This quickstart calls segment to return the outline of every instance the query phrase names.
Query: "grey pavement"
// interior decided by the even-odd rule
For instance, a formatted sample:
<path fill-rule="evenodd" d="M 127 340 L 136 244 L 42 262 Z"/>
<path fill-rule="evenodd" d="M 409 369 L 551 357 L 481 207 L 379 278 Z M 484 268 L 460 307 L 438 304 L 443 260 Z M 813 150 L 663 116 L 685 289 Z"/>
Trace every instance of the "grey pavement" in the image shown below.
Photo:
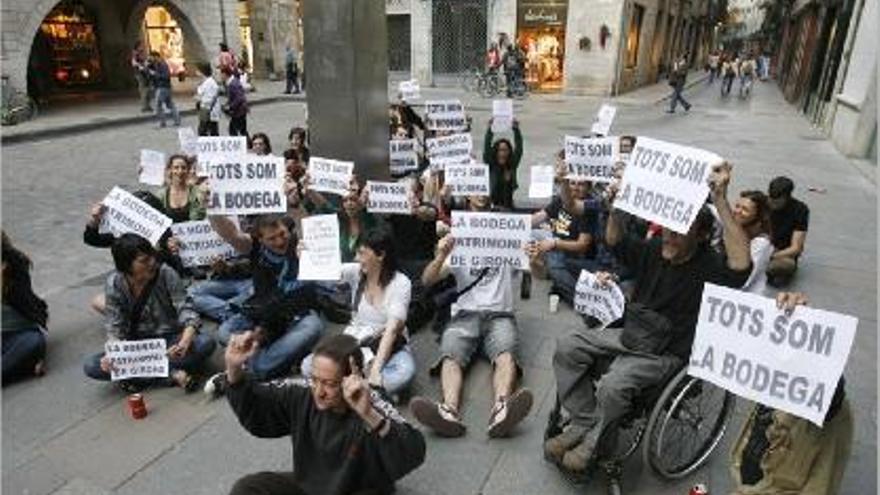
<path fill-rule="evenodd" d="M 289 440 L 259 440 L 242 431 L 225 401 L 208 402 L 198 395 L 185 397 L 179 389 L 152 390 L 145 394 L 151 413 L 143 422 L 128 419 L 123 395 L 106 384 L 91 382 L 82 375 L 82 358 L 100 349 L 104 340 L 99 318 L 87 310 L 88 299 L 99 291 L 111 264 L 109 253 L 84 246 L 80 240 L 89 203 L 100 200 L 113 185 L 135 188 L 137 153 L 141 147 L 172 151 L 177 145 L 173 129 L 157 130 L 147 123 L 138 123 L 2 147 L 3 228 L 34 259 L 36 289 L 48 298 L 51 311 L 49 375 L 3 388 L 2 490 L 10 494 L 225 494 L 236 478 L 257 470 L 290 469 L 291 455 Z M 732 190 L 764 188 L 774 174 L 789 174 L 797 184 L 796 195 L 808 203 L 812 213 L 806 253 L 794 288 L 807 291 L 814 306 L 859 317 L 858 335 L 847 367 L 848 391 L 856 417 L 856 439 L 841 493 L 876 493 L 877 384 L 876 379 L 877 216 L 875 166 L 845 159 L 785 102 L 775 84 L 758 84 L 751 100 L 719 99 L 716 85 L 697 84 L 685 95 L 695 103 L 692 112 L 668 115 L 657 101 L 668 91 L 663 83 L 613 100 L 619 106 L 614 132 L 649 136 L 713 150 L 735 163 Z M 464 417 L 470 431 L 464 439 L 444 440 L 429 434 L 427 463 L 399 483 L 399 494 L 553 494 L 600 493 L 600 479 L 585 488 L 571 486 L 541 458 L 542 434 L 555 389 L 550 364 L 556 337 L 579 327 L 579 320 L 568 307 L 549 315 L 545 283 L 537 282 L 531 299 L 516 305 L 522 338 L 526 385 L 536 392 L 535 409 L 511 439 L 489 441 L 484 433 L 489 411 L 489 366 L 481 362 L 471 370 L 466 384 Z M 526 141 L 519 182 L 527 185 L 529 165 L 551 162 L 566 133 L 584 134 L 603 99 L 557 95 L 536 95 L 514 104 Z M 706 482 L 714 494 L 726 494 L 731 486 L 728 470 L 729 446 L 749 405 L 740 400 L 730 432 L 704 469 L 678 482 L 660 482 L 636 455 L 624 466 L 624 494 L 683 495 L 694 482 Z M 303 103 L 285 100 L 254 108 L 248 126 L 253 131 L 267 131 L 279 150 L 291 125 L 303 123 Z M 427 330 L 414 336 L 420 372 L 413 392 L 437 396 L 438 383 L 427 376 L 426 368 L 437 353 L 433 335 Z M 480 144 L 491 107 L 488 101 L 450 88 L 423 89 L 426 96 L 460 96 L 473 115 L 475 144 Z M 538 205 L 524 197 L 525 187 L 517 195 L 518 203 Z M 222 360 L 218 351 L 211 361 L 218 368 Z M 192 115 L 184 123 L 195 125 Z"/>

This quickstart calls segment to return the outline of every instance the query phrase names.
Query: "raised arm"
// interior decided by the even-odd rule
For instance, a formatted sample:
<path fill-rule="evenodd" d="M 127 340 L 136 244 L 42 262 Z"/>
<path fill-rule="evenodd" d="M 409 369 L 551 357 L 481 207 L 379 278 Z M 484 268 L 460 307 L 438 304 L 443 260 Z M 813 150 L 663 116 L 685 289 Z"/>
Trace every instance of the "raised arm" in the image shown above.
<path fill-rule="evenodd" d="M 490 119 L 488 124 L 484 138 L 483 162 L 489 165 L 491 158 L 492 160 L 493 142 L 494 136 L 492 130 L 492 123 L 493 119 Z"/>
<path fill-rule="evenodd" d="M 749 240 L 745 233 L 734 218 L 726 196 L 732 167 L 727 161 L 714 166 L 709 178 L 712 200 L 718 212 L 723 228 L 723 240 L 727 257 L 727 265 L 731 270 L 742 271 L 748 270 L 751 266 L 751 258 Z"/>
<path fill-rule="evenodd" d="M 218 235 L 228 243 L 240 254 L 249 254 L 253 246 L 253 241 L 250 235 L 241 232 L 237 225 L 229 217 L 218 215 L 213 215 L 208 217 L 209 222 Z"/>
<path fill-rule="evenodd" d="M 514 148 L 511 163 L 514 168 L 518 167 L 520 161 L 523 154 L 523 139 L 518 119 L 513 119 L 512 124 L 512 128 L 514 140 Z"/>
<path fill-rule="evenodd" d="M 438 241 L 435 257 L 426 267 L 423 272 L 421 280 L 424 287 L 429 287 L 437 283 L 445 277 L 448 273 L 444 268 L 444 264 L 454 246 L 454 241 L 451 235 L 447 235 Z"/>

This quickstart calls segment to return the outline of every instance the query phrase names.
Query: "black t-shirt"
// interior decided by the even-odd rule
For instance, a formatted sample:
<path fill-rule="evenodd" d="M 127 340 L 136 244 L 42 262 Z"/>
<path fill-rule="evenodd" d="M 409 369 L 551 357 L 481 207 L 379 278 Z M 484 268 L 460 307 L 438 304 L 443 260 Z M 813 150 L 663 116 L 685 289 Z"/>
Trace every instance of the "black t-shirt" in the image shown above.
<path fill-rule="evenodd" d="M 689 356 L 693 340 L 701 302 L 704 283 L 708 282 L 732 288 L 741 287 L 748 279 L 752 267 L 742 271 L 736 271 L 729 268 L 724 257 L 713 251 L 706 245 L 698 247 L 697 251 L 691 259 L 681 264 L 671 264 L 663 258 L 661 253 L 662 241 L 659 237 L 648 241 L 626 235 L 615 247 L 615 254 L 635 275 L 635 290 L 631 301 L 641 303 L 669 319 L 672 323 L 675 334 L 667 352 L 685 359 Z"/>
<path fill-rule="evenodd" d="M 809 220 L 809 208 L 802 202 L 794 198 L 790 198 L 782 209 L 771 212 L 771 222 L 772 242 L 775 248 L 779 250 L 788 248 L 791 244 L 792 237 L 794 231 L 807 231 Z"/>
<path fill-rule="evenodd" d="M 437 243 L 436 224 L 432 221 L 425 222 L 412 215 L 389 215 L 387 221 L 391 225 L 399 258 L 407 260 L 431 260 L 434 256 L 434 249 Z"/>
<path fill-rule="evenodd" d="M 550 204 L 543 209 L 547 215 L 554 237 L 563 240 L 570 241 L 577 240 L 580 235 L 584 233 L 594 235 L 597 228 L 598 220 L 598 211 L 591 209 L 586 209 L 584 215 L 574 215 L 563 208 L 562 202 L 559 197 L 554 197 Z M 594 255 L 595 251 L 594 242 L 593 242 L 585 256 L 590 257 Z"/>

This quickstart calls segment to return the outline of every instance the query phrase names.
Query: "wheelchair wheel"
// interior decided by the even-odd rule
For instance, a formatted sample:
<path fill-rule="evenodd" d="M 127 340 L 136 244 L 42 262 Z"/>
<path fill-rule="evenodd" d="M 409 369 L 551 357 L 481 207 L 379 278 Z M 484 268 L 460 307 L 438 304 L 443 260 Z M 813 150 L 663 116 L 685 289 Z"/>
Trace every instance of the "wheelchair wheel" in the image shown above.
<path fill-rule="evenodd" d="M 644 445 L 643 454 L 644 461 L 660 476 L 667 479 L 680 479 L 693 472 L 703 464 L 721 441 L 728 425 L 730 415 L 736 405 L 734 395 L 710 383 L 688 375 L 686 366 L 667 385 L 651 413 L 646 430 L 647 440 Z"/>

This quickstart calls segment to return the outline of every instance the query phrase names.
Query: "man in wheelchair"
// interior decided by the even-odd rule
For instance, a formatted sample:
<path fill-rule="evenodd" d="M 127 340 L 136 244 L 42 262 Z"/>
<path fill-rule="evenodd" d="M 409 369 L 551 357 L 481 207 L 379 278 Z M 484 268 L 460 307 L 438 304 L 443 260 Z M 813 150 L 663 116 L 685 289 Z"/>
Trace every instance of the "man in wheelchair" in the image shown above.
<path fill-rule="evenodd" d="M 711 192 L 710 196 L 723 226 L 724 257 L 708 245 L 715 218 L 705 205 L 699 212 L 686 236 L 664 228 L 661 235 L 649 240 L 641 239 L 622 231 L 622 211 L 613 210 L 606 225 L 606 243 L 620 261 L 631 270 L 635 278 L 634 290 L 625 310 L 622 327 L 600 330 L 583 329 L 559 338 L 553 361 L 559 399 L 570 420 L 561 433 L 546 440 L 544 447 L 545 457 L 570 473 L 584 475 L 592 467 L 598 450 L 615 443 L 620 424 L 640 395 L 665 383 L 684 365 L 690 352 L 699 311 L 704 282 L 740 288 L 748 278 L 751 268 L 748 238 L 734 220 L 726 198 L 731 166 L 724 163 L 713 166 L 709 180 Z M 619 186 L 613 183 L 609 189 L 610 205 Z M 563 181 L 563 198 L 572 198 Z M 600 280 L 610 280 L 610 275 L 601 273 Z"/>

